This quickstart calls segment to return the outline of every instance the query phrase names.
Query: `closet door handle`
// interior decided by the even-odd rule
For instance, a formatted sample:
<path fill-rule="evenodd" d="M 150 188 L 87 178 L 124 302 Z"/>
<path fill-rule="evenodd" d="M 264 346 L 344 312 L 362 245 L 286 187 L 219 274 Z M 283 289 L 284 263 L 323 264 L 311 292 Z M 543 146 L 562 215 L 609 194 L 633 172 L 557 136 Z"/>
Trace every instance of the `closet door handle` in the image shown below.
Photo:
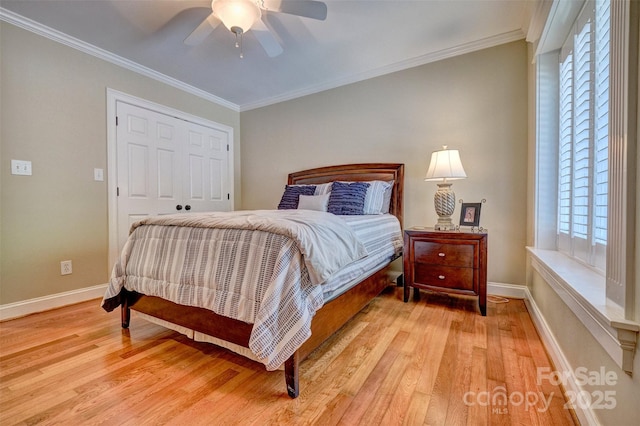
<path fill-rule="evenodd" d="M 182 211 L 182 205 L 178 204 L 176 207 L 176 210 L 180 211 L 181 209 Z"/>
<path fill-rule="evenodd" d="M 191 206 L 189 205 L 185 205 L 185 210 L 189 211 L 191 208 Z"/>

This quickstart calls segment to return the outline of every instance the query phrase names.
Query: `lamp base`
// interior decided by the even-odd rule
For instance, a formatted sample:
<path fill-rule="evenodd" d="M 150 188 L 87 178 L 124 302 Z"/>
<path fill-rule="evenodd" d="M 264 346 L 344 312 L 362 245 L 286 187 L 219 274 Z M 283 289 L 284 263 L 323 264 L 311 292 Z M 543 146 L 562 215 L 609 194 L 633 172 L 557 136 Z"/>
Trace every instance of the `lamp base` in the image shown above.
<path fill-rule="evenodd" d="M 452 222 L 452 221 L 451 217 L 441 217 L 437 220 L 439 221 L 434 225 L 434 229 L 437 230 L 446 231 L 455 230 L 455 226 Z"/>
<path fill-rule="evenodd" d="M 435 230 L 454 230 L 455 228 L 451 218 L 455 208 L 455 194 L 451 189 L 451 183 L 447 182 L 437 183 L 438 189 L 434 195 L 434 204 L 438 220 L 437 224 L 434 226 Z"/>

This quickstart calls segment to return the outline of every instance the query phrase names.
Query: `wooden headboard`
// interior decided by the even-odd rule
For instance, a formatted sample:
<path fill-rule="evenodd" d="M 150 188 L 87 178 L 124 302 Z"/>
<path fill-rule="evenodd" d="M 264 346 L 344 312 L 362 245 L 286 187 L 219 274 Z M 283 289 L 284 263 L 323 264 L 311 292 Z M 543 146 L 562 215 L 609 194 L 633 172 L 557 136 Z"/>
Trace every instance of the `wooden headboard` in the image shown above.
<path fill-rule="evenodd" d="M 391 198 L 390 209 L 390 213 L 396 216 L 400 222 L 401 228 L 403 224 L 403 195 L 404 173 L 404 164 L 394 163 L 366 163 L 362 164 L 356 164 L 329 166 L 311 169 L 292 173 L 288 175 L 288 184 L 317 184 L 335 181 L 370 181 L 375 180 L 390 181 L 394 182 Z"/>

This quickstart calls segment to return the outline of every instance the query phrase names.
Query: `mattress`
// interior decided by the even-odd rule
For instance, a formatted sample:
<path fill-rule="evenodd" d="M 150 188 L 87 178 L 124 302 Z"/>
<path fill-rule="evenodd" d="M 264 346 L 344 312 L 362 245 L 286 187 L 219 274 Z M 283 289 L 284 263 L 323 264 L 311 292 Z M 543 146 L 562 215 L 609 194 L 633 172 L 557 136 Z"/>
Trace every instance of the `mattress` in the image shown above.
<path fill-rule="evenodd" d="M 364 215 L 340 216 L 355 233 L 357 237 L 364 245 L 368 253 L 366 257 L 349 264 L 333 275 L 322 285 L 324 303 L 328 302 L 342 294 L 364 279 L 387 265 L 389 261 L 401 254 L 403 246 L 402 234 L 399 222 L 396 217 L 390 214 L 382 215 Z"/>

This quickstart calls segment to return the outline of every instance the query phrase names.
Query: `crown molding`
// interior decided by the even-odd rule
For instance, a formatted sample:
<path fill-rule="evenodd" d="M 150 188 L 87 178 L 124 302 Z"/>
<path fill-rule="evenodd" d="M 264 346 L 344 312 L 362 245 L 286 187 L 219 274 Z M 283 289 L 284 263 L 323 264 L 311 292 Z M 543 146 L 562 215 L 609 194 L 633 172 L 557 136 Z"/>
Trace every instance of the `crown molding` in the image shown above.
<path fill-rule="evenodd" d="M 348 76 L 328 82 L 285 93 L 284 94 L 264 99 L 259 101 L 240 105 L 240 111 L 243 112 L 313 94 L 376 77 L 446 59 L 511 42 L 521 40 L 525 38 L 524 32 L 520 29 L 512 31 L 462 44 L 451 48 L 444 49 L 368 71 Z"/>
<path fill-rule="evenodd" d="M 111 63 L 155 80 L 229 109 L 239 112 L 240 108 L 238 105 L 199 89 L 174 78 L 168 76 L 95 46 L 22 16 L 4 8 L 0 7 L 0 20 L 4 21 L 11 24 L 49 39 Z"/>
<path fill-rule="evenodd" d="M 239 112 L 247 111 L 309 95 L 388 74 L 468 53 L 526 38 L 524 32 L 520 29 L 473 41 L 437 51 L 375 69 L 347 76 L 327 82 L 288 92 L 254 102 L 238 105 L 176 79 L 168 76 L 56 30 L 24 17 L 4 8 L 0 7 L 0 20 L 4 21 L 24 29 L 98 58 L 158 81 L 232 110 Z"/>
<path fill-rule="evenodd" d="M 544 30 L 547 19 L 553 5 L 553 0 L 540 0 L 534 4 L 526 36 L 526 41 L 532 43 L 538 42 Z"/>

